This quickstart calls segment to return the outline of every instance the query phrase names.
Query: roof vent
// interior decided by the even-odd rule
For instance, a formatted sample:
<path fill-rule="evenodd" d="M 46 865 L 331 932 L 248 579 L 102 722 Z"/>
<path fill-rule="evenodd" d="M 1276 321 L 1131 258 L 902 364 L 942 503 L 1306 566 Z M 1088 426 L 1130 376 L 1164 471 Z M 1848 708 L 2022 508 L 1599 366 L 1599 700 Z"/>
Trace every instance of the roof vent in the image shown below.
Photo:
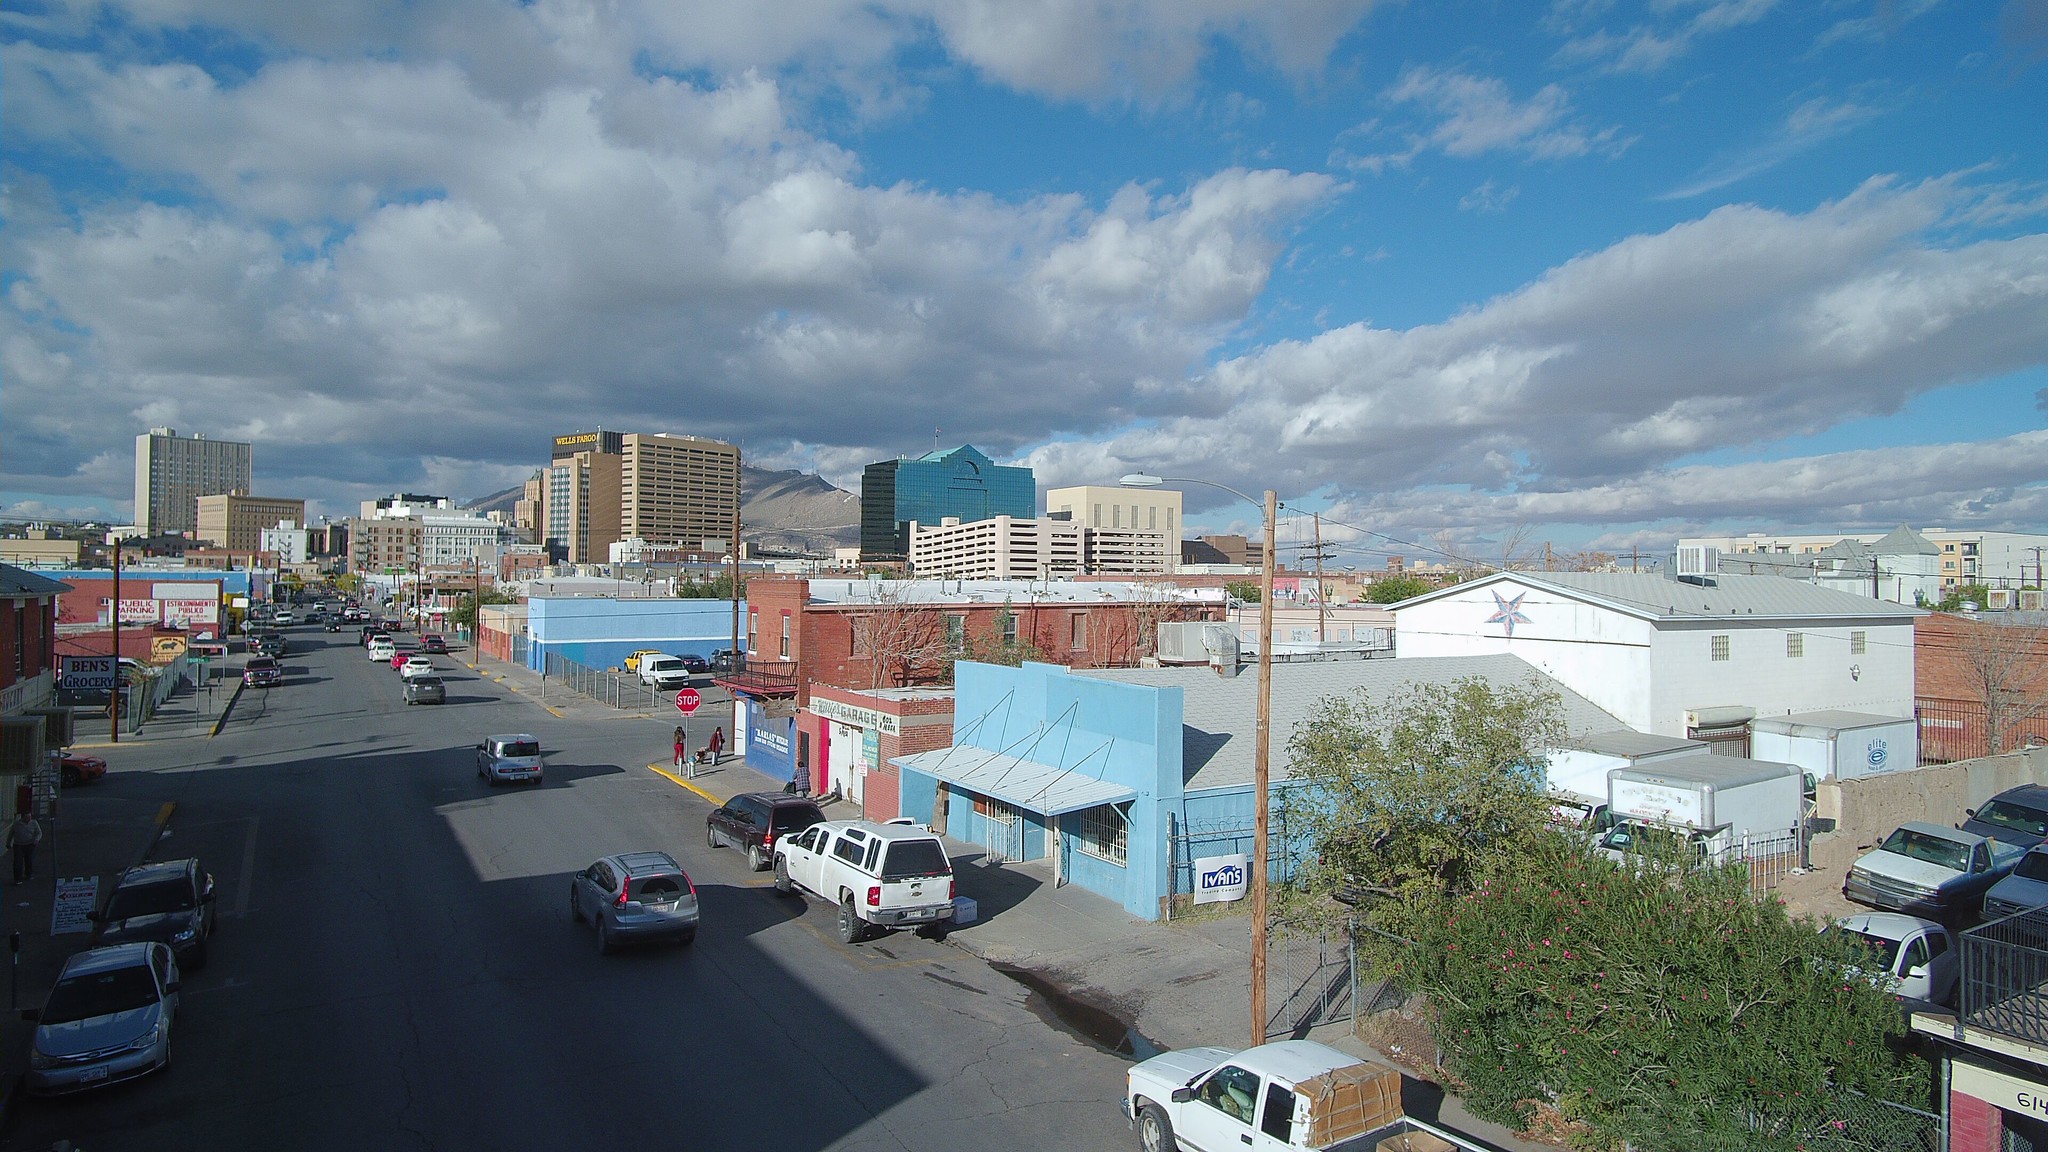
<path fill-rule="evenodd" d="M 1678 579 L 1698 583 L 1713 583 L 1718 571 L 1718 549 L 1706 546 L 1691 545 L 1677 547 L 1672 572 Z"/>

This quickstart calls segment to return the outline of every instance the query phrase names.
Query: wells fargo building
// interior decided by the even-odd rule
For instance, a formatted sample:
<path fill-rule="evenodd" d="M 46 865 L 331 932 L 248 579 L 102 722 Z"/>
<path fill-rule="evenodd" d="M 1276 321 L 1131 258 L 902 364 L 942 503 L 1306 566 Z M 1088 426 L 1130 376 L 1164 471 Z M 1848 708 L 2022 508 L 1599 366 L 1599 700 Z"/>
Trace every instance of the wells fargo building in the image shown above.
<path fill-rule="evenodd" d="M 603 563 L 609 558 L 609 544 L 624 539 L 641 539 L 651 543 L 700 547 L 704 541 L 730 539 L 740 505 L 740 451 L 736 445 L 704 438 L 667 434 L 620 433 L 601 430 L 554 436 L 543 504 L 546 510 L 541 534 L 553 551 L 571 563 Z"/>

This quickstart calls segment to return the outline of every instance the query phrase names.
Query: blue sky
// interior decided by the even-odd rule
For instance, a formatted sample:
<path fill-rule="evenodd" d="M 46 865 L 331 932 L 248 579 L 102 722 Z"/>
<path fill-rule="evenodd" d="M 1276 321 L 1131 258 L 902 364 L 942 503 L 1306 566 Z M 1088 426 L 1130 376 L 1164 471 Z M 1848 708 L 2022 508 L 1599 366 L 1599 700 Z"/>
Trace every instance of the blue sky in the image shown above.
<path fill-rule="evenodd" d="M 14 4 L 1 16 L 0 503 L 8 515 L 127 515 L 134 434 L 158 424 L 255 442 L 259 488 L 341 516 L 363 497 L 401 489 L 474 497 L 522 480 L 555 432 L 595 425 L 737 439 L 755 464 L 810 468 L 851 487 L 865 461 L 929 446 L 931 431 L 1037 467 L 1042 485 L 1105 481 L 1138 469 L 1270 488 L 1357 528 L 1483 552 L 1510 538 L 1625 551 L 1697 532 L 1931 525 L 2043 530 L 2048 503 L 2048 0 L 1777 3 L 1767 0 L 1272 4 L 1247 0 L 807 0 L 763 8 L 675 0 L 270 4 L 255 0 Z M 1197 523 L 1230 528 L 1250 512 L 1190 492 Z"/>

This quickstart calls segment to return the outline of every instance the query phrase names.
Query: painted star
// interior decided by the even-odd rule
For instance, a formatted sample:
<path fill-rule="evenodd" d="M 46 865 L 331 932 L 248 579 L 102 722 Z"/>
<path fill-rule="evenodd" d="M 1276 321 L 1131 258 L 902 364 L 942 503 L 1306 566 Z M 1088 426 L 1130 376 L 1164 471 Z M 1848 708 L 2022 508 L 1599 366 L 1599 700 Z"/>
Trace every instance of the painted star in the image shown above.
<path fill-rule="evenodd" d="M 1512 638 L 1516 623 L 1526 624 L 1533 622 L 1519 610 L 1527 592 L 1519 594 L 1511 600 L 1505 598 L 1497 591 L 1493 593 L 1497 608 L 1496 613 L 1489 617 L 1485 622 L 1503 624 L 1506 636 Z"/>

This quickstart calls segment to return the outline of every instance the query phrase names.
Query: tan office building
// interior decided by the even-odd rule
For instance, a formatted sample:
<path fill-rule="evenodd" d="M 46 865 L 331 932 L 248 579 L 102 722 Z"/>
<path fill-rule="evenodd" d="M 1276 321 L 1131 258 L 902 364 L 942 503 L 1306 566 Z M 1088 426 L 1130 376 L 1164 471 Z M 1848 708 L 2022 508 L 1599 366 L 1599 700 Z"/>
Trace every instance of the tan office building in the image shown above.
<path fill-rule="evenodd" d="M 193 532 L 198 528 L 197 498 L 208 495 L 249 491 L 253 486 L 253 453 L 249 443 L 211 440 L 201 435 L 180 438 L 172 427 L 158 427 L 136 438 L 136 465 L 134 487 L 134 521 L 144 535 Z"/>
<path fill-rule="evenodd" d="M 546 474 L 545 493 L 546 517 L 542 539 L 572 564 L 607 563 L 610 544 L 621 539 L 621 455 L 588 449 L 553 459 Z"/>
<path fill-rule="evenodd" d="M 250 496 L 243 491 L 197 496 L 197 524 L 195 539 L 201 544 L 236 552 L 260 550 L 262 532 L 288 520 L 297 525 L 305 520 L 305 500 Z"/>
<path fill-rule="evenodd" d="M 1133 488 L 1109 486 L 1079 486 L 1047 490 L 1046 507 L 1049 515 L 1062 515 L 1084 528 L 1116 532 L 1127 531 L 1145 534 L 1144 550 L 1134 553 L 1128 550 L 1139 541 L 1121 540 L 1105 552 L 1101 561 L 1123 567 L 1103 567 L 1091 562 L 1092 570 L 1143 573 L 1172 572 L 1180 559 L 1183 494 L 1172 488 Z M 1156 546 L 1156 555 L 1148 551 Z"/>
<path fill-rule="evenodd" d="M 362 575 L 414 571 L 420 566 L 424 539 L 424 523 L 418 516 L 374 517 L 352 517 L 348 523 L 351 571 Z"/>
<path fill-rule="evenodd" d="M 730 540 L 740 501 L 740 450 L 734 445 L 709 439 L 665 434 L 627 434 L 621 438 L 621 484 L 622 538 L 697 548 L 706 540 Z"/>

